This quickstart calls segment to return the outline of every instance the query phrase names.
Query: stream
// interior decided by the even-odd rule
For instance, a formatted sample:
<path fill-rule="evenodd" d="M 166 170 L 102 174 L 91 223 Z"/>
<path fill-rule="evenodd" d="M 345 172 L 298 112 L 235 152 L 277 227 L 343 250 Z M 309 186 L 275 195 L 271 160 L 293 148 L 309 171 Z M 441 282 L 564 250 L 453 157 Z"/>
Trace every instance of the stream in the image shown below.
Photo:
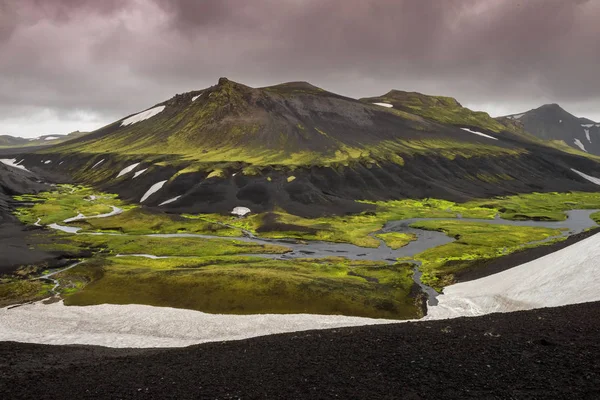
<path fill-rule="evenodd" d="M 566 212 L 568 218 L 564 221 L 515 221 L 502 219 L 497 216 L 493 219 L 441 218 L 415 218 L 388 222 L 381 231 L 370 234 L 393 232 L 413 234 L 418 238 L 402 248 L 395 250 L 391 249 L 381 240 L 378 248 L 365 248 L 350 244 L 319 241 L 300 242 L 293 239 L 272 239 L 258 238 L 250 232 L 244 231 L 245 237 L 228 237 L 209 235 L 185 233 L 169 234 L 152 234 L 144 236 L 162 238 L 182 238 L 227 239 L 266 245 L 279 245 L 291 249 L 287 254 L 247 254 L 254 256 L 286 260 L 301 258 L 320 258 L 336 256 L 356 260 L 384 261 L 390 263 L 395 263 L 398 258 L 413 257 L 417 254 L 432 248 L 453 242 L 455 239 L 441 232 L 411 228 L 411 224 L 424 221 L 449 220 L 459 220 L 478 223 L 517 226 L 540 227 L 555 229 L 566 229 L 561 235 L 527 244 L 538 244 L 582 232 L 597 225 L 589 216 L 599 210 L 572 210 Z M 428 304 L 432 306 L 437 305 L 437 292 L 432 288 L 424 284 L 421 280 L 422 273 L 419 269 L 420 263 L 414 259 L 405 262 L 415 264 L 413 277 L 414 281 L 428 296 Z M 76 235 L 82 229 L 55 224 L 51 224 L 47 227 Z M 133 256 L 153 258 L 168 258 L 149 254 L 139 254 L 131 255 L 121 254 L 117 256 Z M 115 215 L 121 210 L 114 207 L 112 213 L 92 217 L 99 218 Z M 86 219 L 83 215 L 66 221 Z M 82 233 L 85 234 L 102 235 L 106 233 Z M 49 278 L 54 273 L 40 278 Z M 107 235 L 126 235 L 111 233 Z"/>

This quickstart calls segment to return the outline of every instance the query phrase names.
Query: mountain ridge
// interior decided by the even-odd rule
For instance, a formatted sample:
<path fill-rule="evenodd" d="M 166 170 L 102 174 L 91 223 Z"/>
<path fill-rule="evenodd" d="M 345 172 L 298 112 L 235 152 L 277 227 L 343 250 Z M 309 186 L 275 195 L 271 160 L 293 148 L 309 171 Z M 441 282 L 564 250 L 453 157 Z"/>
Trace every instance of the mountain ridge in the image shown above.
<path fill-rule="evenodd" d="M 137 202 L 158 182 L 162 188 L 143 203 L 147 206 L 177 212 L 228 212 L 238 205 L 259 212 L 282 209 L 298 215 L 315 216 L 369 210 L 368 205 L 355 201 L 434 197 L 455 201 L 536 191 L 597 190 L 596 186 L 571 170 L 577 170 L 592 176 L 600 176 L 600 159 L 573 149 L 548 144 L 528 134 L 510 118 L 503 123 L 482 112 L 470 111 L 454 99 L 393 90 L 381 97 L 354 99 L 329 92 L 305 82 L 292 82 L 255 89 L 222 77 L 215 86 L 177 95 L 138 113 L 129 115 L 83 137 L 26 155 L 22 164 L 41 174 L 52 174 L 99 187 L 103 190 L 120 194 L 125 200 Z"/>

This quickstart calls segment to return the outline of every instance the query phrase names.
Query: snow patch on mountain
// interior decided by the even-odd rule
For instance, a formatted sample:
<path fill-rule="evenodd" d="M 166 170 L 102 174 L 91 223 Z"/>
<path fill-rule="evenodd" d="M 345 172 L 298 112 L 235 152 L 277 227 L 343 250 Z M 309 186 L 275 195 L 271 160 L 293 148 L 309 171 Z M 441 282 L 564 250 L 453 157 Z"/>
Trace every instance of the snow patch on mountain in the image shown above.
<path fill-rule="evenodd" d="M 440 319 L 482 315 L 497 312 L 508 312 L 546 307 L 554 307 L 600 300 L 600 292 L 597 288 L 600 284 L 600 233 L 556 252 L 522 265 L 487 277 L 446 287 L 438 299 L 438 305 L 429 307 L 426 319 Z"/>
<path fill-rule="evenodd" d="M 92 166 L 91 169 L 94 169 L 105 161 L 105 159 L 103 159 L 101 160 Z"/>
<path fill-rule="evenodd" d="M 586 135 L 586 137 L 590 144 L 591 143 L 592 143 L 590 136 L 590 130 L 588 129 L 584 129 L 584 131 Z"/>
<path fill-rule="evenodd" d="M 140 201 L 140 203 L 142 203 L 146 200 L 152 195 L 160 190 L 168 180 L 164 180 L 154 184 L 150 188 L 142 197 Z"/>
<path fill-rule="evenodd" d="M 582 142 L 578 139 L 574 139 L 574 144 L 580 148 L 582 150 L 586 152 L 588 151 L 585 148 L 585 147 Z"/>
<path fill-rule="evenodd" d="M 192 103 L 193 102 L 203 95 L 203 93 L 202 93 L 198 95 L 193 97 L 192 99 Z"/>
<path fill-rule="evenodd" d="M 598 185 L 600 185 L 600 179 L 586 174 L 574 169 L 571 169 L 571 170 L 589 181 Z"/>
<path fill-rule="evenodd" d="M 183 196 L 180 195 L 168 200 L 161 203 L 158 205 L 161 206 L 166 205 L 172 203 L 176 201 Z"/>
<path fill-rule="evenodd" d="M 131 178 L 134 179 L 136 178 L 148 170 L 148 168 L 135 172 L 134 176 Z"/>
<path fill-rule="evenodd" d="M 53 136 L 49 136 L 44 138 L 45 141 L 56 140 L 60 139 L 59 137 Z"/>
<path fill-rule="evenodd" d="M 251 210 L 249 208 L 245 207 L 236 207 L 232 210 L 231 214 L 236 215 L 241 217 L 245 216 L 250 213 L 251 213 Z"/>
<path fill-rule="evenodd" d="M 118 178 L 134 170 L 140 163 L 136 163 L 131 165 L 121 170 L 117 177 Z"/>
<path fill-rule="evenodd" d="M 8 166 L 20 169 L 25 171 L 30 172 L 28 169 L 21 165 L 18 165 L 24 160 L 22 160 L 17 163 L 16 161 L 18 160 L 14 159 L 0 159 L 0 163 L 2 163 Z"/>
<path fill-rule="evenodd" d="M 590 128 L 594 126 L 594 124 L 582 124 L 581 126 L 585 128 Z"/>
<path fill-rule="evenodd" d="M 130 125 L 146 120 L 155 116 L 164 110 L 166 106 L 159 106 L 142 112 L 132 116 L 122 121 L 121 126 L 126 126 Z"/>
<path fill-rule="evenodd" d="M 393 108 L 393 105 L 388 103 L 373 103 L 373 104 L 384 107 L 389 108 Z"/>
<path fill-rule="evenodd" d="M 463 130 L 467 132 L 468 132 L 484 137 L 495 140 L 499 140 L 498 139 L 492 136 L 479 132 L 471 130 L 467 128 L 460 128 Z"/>

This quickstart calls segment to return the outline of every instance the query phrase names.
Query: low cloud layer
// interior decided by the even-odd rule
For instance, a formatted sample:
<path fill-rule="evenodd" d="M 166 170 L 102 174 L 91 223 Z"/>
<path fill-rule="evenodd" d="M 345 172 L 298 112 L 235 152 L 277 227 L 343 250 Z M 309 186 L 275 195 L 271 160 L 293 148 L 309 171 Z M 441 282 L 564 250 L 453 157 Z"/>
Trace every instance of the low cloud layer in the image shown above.
<path fill-rule="evenodd" d="M 0 0 L 0 133 L 28 136 L 92 129 L 180 93 L 211 86 L 222 76 L 253 86 L 259 86 L 303 79 L 323 88 L 352 97 L 380 95 L 393 88 L 454 96 L 465 105 L 498 114 L 521 111 L 554 101 L 576 114 L 600 120 L 600 80 L 597 75 L 600 62 L 600 2 L 589 0 L 263 0 L 233 0 Z"/>

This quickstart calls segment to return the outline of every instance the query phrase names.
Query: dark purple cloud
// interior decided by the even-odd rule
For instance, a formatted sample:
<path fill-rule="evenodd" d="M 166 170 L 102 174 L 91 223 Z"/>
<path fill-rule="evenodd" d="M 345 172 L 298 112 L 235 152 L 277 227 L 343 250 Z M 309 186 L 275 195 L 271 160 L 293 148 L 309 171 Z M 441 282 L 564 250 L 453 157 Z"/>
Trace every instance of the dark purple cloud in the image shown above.
<path fill-rule="evenodd" d="M 555 101 L 574 113 L 600 119 L 600 81 L 596 67 L 600 64 L 600 2 L 587 0 L 255 0 L 251 1 L 231 0 L 0 0 L 0 133 L 32 133 L 45 129 L 68 130 L 79 121 L 86 127 L 110 121 L 180 93 L 213 85 L 221 75 L 254 86 L 304 79 L 329 90 L 354 97 L 379 95 L 393 88 L 454 96 L 464 104 L 498 113 L 514 112 Z M 52 124 L 39 124 L 47 115 Z"/>

